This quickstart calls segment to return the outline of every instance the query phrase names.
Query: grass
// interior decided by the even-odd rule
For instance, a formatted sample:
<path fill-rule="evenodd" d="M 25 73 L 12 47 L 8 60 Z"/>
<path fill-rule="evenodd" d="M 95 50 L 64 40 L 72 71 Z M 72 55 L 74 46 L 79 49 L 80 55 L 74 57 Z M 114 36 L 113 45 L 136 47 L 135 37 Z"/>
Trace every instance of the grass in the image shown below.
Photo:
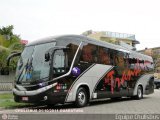
<path fill-rule="evenodd" d="M 3 99 L 13 99 L 13 97 L 12 93 L 3 93 L 1 94 L 0 95 L 0 100 Z"/>
<path fill-rule="evenodd" d="M 2 93 L 4 94 L 0 94 L 0 107 L 3 108 L 16 108 L 30 105 L 32 104 L 24 103 L 16 103 L 14 100 L 13 94 L 11 93 Z"/>

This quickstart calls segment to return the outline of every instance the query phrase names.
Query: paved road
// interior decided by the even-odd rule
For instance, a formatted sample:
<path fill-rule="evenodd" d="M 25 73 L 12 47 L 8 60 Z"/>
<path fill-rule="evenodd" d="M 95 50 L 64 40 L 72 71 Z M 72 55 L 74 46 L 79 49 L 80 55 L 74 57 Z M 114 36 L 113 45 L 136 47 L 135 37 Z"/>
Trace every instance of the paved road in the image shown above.
<path fill-rule="evenodd" d="M 147 96 L 144 96 L 144 99 L 140 100 L 132 100 L 128 98 L 123 99 L 118 101 L 114 101 L 114 102 L 110 100 L 111 101 L 105 101 L 97 103 L 93 103 L 91 106 L 84 108 L 84 112 L 85 111 L 88 113 L 106 113 L 104 114 L 112 113 L 110 114 L 115 113 L 126 113 L 130 114 L 135 113 L 143 113 L 141 114 L 146 113 L 146 114 L 151 113 L 155 113 L 160 114 L 160 90 L 155 90 L 155 93 Z"/>
<path fill-rule="evenodd" d="M 70 104 L 64 105 L 58 105 L 54 107 L 50 106 L 32 106 L 24 107 L 20 109 L 14 108 L 16 109 L 4 109 L 0 108 L 0 113 L 8 112 L 11 113 L 24 112 L 25 109 L 28 109 L 35 110 L 35 114 L 36 113 L 38 108 L 39 112 L 44 113 L 61 114 L 62 111 L 60 110 L 69 110 L 65 112 L 62 114 L 71 112 L 73 113 L 77 113 L 94 114 L 108 114 L 125 113 L 129 114 L 136 113 L 143 113 L 147 114 L 151 113 L 156 114 L 154 113 L 160 114 L 160 89 L 158 90 L 156 89 L 154 93 L 154 94 L 144 96 L 144 99 L 140 100 L 133 100 L 129 98 L 125 98 L 118 100 L 114 101 L 109 99 L 105 100 L 98 101 L 94 102 L 91 102 L 89 106 L 82 108 L 75 108 L 74 105 Z M 32 112 L 33 114 L 34 112 L 34 111 Z M 18 111 L 21 110 L 23 111 Z M 50 111 L 51 110 L 53 111 Z"/>
<path fill-rule="evenodd" d="M 50 119 L 52 118 L 64 120 L 69 119 L 83 120 L 85 118 L 92 120 L 101 119 L 106 119 L 106 116 L 108 119 L 106 120 L 111 120 L 115 119 L 117 114 L 124 114 L 122 115 L 129 114 L 150 114 L 154 115 L 158 114 L 158 118 L 155 120 L 159 119 L 160 120 L 160 89 L 158 90 L 156 89 L 154 93 L 154 94 L 144 96 L 144 99 L 140 100 L 133 100 L 129 98 L 124 98 L 119 100 L 113 101 L 109 99 L 105 100 L 98 101 L 90 103 L 90 105 L 86 107 L 82 108 L 75 108 L 73 104 L 62 105 L 58 105 L 54 107 L 50 106 L 44 106 L 46 105 L 38 106 L 25 106 L 21 108 L 7 109 L 0 108 L 0 114 L 4 114 L 5 113 L 8 115 L 16 115 L 12 117 L 18 117 L 25 120 L 32 119 L 38 120 L 45 119 Z M 108 114 L 107 115 L 107 116 L 104 115 Z M 111 114 L 113 115 L 108 115 Z"/>

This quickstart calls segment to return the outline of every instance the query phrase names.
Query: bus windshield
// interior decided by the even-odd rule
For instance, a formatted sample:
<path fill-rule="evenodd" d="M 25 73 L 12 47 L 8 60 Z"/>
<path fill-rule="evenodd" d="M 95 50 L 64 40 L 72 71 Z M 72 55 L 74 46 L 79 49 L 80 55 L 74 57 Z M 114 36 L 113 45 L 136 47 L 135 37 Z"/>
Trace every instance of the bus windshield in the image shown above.
<path fill-rule="evenodd" d="M 27 82 L 39 80 L 45 79 L 44 80 L 49 77 L 49 72 L 50 68 L 49 61 L 47 62 L 45 62 L 45 57 L 44 59 L 45 53 L 46 51 L 51 48 L 55 46 L 56 43 L 54 42 L 50 43 L 48 43 L 32 46 L 27 46 L 22 53 L 20 58 L 18 62 L 16 73 L 16 81 L 23 82 Z"/>

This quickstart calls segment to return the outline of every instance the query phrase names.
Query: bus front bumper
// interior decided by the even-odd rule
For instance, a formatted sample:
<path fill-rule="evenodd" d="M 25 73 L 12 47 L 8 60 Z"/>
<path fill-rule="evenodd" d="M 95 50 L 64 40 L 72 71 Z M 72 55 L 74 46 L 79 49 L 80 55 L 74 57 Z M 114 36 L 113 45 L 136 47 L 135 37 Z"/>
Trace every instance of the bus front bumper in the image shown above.
<path fill-rule="evenodd" d="M 30 91 L 22 91 L 18 90 L 15 88 L 13 89 L 13 93 L 15 102 L 19 102 L 32 103 L 44 103 L 48 104 L 46 103 L 53 104 L 60 103 L 64 103 L 65 99 L 65 98 L 67 94 L 66 92 L 54 92 L 52 88 L 55 86 L 56 86 L 56 84 L 52 84 L 52 85 L 41 88 L 36 90 Z"/>

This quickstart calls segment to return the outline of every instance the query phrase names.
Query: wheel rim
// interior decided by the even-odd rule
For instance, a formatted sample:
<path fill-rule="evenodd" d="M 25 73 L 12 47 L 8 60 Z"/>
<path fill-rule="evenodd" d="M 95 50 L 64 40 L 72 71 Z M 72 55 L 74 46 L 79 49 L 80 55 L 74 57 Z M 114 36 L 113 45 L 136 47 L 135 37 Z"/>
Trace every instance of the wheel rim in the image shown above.
<path fill-rule="evenodd" d="M 142 96 L 142 91 L 140 87 L 138 90 L 138 97 L 141 98 Z"/>
<path fill-rule="evenodd" d="M 79 92 L 78 96 L 78 100 L 80 104 L 84 104 L 86 99 L 86 97 L 84 93 L 85 92 Z"/>

